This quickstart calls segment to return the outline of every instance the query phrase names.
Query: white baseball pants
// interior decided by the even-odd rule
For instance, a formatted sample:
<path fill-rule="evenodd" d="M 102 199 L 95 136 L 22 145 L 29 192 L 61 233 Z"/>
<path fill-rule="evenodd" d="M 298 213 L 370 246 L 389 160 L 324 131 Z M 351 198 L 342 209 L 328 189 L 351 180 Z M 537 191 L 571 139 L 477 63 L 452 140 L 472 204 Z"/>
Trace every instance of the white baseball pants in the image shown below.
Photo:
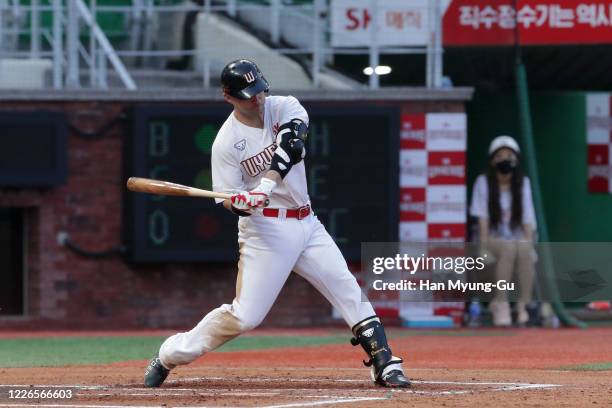
<path fill-rule="evenodd" d="M 366 318 L 375 314 L 371 304 L 362 297 L 361 289 L 350 271 L 339 249 L 317 217 L 312 214 L 302 220 L 291 218 L 274 218 L 257 215 L 240 218 L 238 239 L 240 250 L 235 298 L 231 304 L 225 304 L 207 314 L 192 330 L 169 337 L 161 346 L 159 356 L 162 364 L 168 368 L 190 363 L 205 353 L 213 350 L 242 333 L 258 326 L 268 313 L 292 270 L 306 279 L 339 310 L 349 327 Z"/>

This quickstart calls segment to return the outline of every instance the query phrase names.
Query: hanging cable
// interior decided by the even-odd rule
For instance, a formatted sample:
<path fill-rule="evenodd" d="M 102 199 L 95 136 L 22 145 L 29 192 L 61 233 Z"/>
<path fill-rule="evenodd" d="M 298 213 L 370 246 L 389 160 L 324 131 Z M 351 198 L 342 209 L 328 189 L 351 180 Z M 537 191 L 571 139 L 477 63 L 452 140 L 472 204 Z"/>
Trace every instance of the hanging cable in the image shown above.
<path fill-rule="evenodd" d="M 59 232 L 57 238 L 58 244 L 67 248 L 78 255 L 83 257 L 92 258 L 104 258 L 121 255 L 127 252 L 127 247 L 124 245 L 120 245 L 103 250 L 99 251 L 92 251 L 84 249 L 78 246 L 71 241 L 68 233 L 64 232 Z"/>
<path fill-rule="evenodd" d="M 89 140 L 94 140 L 103 138 L 113 127 L 126 119 L 128 117 L 123 111 L 114 118 L 107 122 L 97 129 L 92 131 L 86 131 L 78 128 L 72 124 L 69 125 L 70 130 L 75 133 L 78 137 Z"/>

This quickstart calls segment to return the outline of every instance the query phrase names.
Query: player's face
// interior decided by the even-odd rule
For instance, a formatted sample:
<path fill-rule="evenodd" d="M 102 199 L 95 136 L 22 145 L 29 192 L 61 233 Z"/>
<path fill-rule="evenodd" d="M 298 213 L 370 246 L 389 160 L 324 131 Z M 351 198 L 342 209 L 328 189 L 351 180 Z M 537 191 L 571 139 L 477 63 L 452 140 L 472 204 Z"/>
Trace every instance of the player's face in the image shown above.
<path fill-rule="evenodd" d="M 265 103 L 266 93 L 261 91 L 260 93 L 246 100 L 239 99 L 232 96 L 224 92 L 224 96 L 226 101 L 233 105 L 234 109 L 238 110 L 243 114 L 250 116 L 255 115 L 262 115 Z"/>

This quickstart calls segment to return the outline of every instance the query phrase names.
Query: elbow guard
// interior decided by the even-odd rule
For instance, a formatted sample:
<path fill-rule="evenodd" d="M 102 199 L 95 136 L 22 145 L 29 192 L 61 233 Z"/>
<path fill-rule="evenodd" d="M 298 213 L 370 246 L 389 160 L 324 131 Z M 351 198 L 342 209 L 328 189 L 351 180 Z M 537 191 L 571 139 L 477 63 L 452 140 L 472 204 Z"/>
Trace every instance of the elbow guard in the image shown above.
<path fill-rule="evenodd" d="M 305 144 L 308 128 L 306 124 L 301 119 L 292 119 L 291 121 L 284 124 L 280 127 L 277 135 L 276 142 L 277 147 L 273 156 L 270 169 L 277 171 L 283 179 L 294 165 L 300 162 L 306 156 Z"/>

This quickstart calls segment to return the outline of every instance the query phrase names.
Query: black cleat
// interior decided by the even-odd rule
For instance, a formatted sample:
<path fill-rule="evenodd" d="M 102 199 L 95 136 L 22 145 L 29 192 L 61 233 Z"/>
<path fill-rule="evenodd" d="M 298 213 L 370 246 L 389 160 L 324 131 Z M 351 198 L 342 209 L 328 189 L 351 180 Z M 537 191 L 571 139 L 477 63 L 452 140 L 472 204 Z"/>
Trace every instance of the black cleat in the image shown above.
<path fill-rule="evenodd" d="M 150 362 L 145 371 L 144 379 L 144 383 L 145 387 L 160 387 L 169 374 L 170 370 L 166 368 L 162 365 L 160 360 L 158 356 L 155 356 Z"/>
<path fill-rule="evenodd" d="M 378 379 L 376 381 L 377 384 L 385 387 L 394 388 L 403 388 L 410 387 L 411 383 L 410 381 L 404 374 L 401 370 L 391 370 L 391 371 L 383 375 Z"/>

